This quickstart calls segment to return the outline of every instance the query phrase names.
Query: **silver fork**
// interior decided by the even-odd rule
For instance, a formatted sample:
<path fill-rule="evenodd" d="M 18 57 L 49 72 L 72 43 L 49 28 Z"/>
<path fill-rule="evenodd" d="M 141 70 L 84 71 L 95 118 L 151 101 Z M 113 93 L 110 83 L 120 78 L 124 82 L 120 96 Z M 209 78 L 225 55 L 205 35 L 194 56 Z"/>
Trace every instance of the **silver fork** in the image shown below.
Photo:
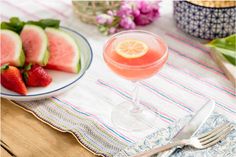
<path fill-rule="evenodd" d="M 191 146 L 197 149 L 204 149 L 210 147 L 214 145 L 218 142 L 226 137 L 231 131 L 235 129 L 233 125 L 228 122 L 229 123 L 224 123 L 224 124 L 214 129 L 213 130 L 203 134 L 195 137 L 191 137 L 190 139 L 185 139 L 172 142 L 163 146 L 152 149 L 135 155 L 131 157 L 148 157 L 152 155 L 156 154 L 160 152 L 168 150 L 174 147 L 183 146 Z"/>

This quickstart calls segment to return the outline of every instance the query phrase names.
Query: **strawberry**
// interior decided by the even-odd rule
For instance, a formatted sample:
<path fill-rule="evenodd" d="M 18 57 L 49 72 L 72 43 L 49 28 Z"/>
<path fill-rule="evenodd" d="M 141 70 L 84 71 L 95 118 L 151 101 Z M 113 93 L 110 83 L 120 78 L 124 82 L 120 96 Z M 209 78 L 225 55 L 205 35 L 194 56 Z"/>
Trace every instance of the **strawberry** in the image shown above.
<path fill-rule="evenodd" d="M 27 89 L 23 81 L 22 76 L 20 72 L 20 70 L 13 66 L 5 65 L 4 64 L 1 68 L 1 82 L 2 86 L 8 89 L 23 95 L 26 95 L 27 91 Z"/>
<path fill-rule="evenodd" d="M 25 82 L 27 86 L 38 87 L 44 87 L 48 85 L 52 82 L 52 79 L 50 75 L 40 66 L 36 64 L 34 65 L 30 64 L 26 66 L 25 69 L 23 73 L 23 77 Z"/>

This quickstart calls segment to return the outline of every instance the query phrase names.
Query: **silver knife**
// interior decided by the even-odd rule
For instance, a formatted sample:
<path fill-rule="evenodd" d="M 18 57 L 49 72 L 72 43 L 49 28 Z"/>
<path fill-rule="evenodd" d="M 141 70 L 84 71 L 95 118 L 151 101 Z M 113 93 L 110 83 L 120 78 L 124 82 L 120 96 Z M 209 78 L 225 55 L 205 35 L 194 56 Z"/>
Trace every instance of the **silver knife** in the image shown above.
<path fill-rule="evenodd" d="M 215 106 L 215 102 L 213 100 L 209 100 L 200 108 L 189 122 L 176 134 L 170 142 L 172 142 L 184 139 L 188 139 L 193 136 L 194 136 L 204 123 L 211 114 L 213 111 Z M 158 157 L 168 157 L 178 148 L 183 148 L 181 147 L 175 147 L 177 148 L 172 148 L 171 150 L 163 152 L 158 154 Z"/>

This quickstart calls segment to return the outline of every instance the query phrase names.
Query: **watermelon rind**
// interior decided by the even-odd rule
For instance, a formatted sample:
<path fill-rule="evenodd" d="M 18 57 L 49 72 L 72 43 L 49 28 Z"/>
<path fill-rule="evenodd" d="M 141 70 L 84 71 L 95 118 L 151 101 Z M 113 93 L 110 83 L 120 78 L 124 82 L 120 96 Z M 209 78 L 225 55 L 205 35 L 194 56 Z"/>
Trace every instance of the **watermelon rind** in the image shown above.
<path fill-rule="evenodd" d="M 77 68 L 75 72 L 75 73 L 79 73 L 81 69 L 81 61 L 80 59 L 77 65 Z"/>
<path fill-rule="evenodd" d="M 15 51 L 15 55 L 9 63 L 5 63 L 3 64 L 7 64 L 18 67 L 22 67 L 24 65 L 25 61 L 25 56 L 24 52 L 22 48 L 22 42 L 20 36 L 16 33 L 10 30 L 4 30 L 6 29 L 2 30 L 1 29 L 1 33 L 4 33 L 12 37 L 12 38 L 16 43 L 17 41 L 17 46 Z"/>
<path fill-rule="evenodd" d="M 21 33 L 21 35 L 23 31 L 27 29 L 31 29 L 38 32 L 42 40 L 41 39 L 42 44 L 39 55 L 38 56 L 36 60 L 31 60 L 27 59 L 27 53 L 25 50 L 26 56 L 26 61 L 30 63 L 34 63 L 38 64 L 42 66 L 45 66 L 47 64 L 49 57 L 49 53 L 47 48 L 48 44 L 48 39 L 46 34 L 44 30 L 40 27 L 36 25 L 28 24 L 26 24 L 23 29 Z M 23 50 L 24 48 L 24 41 L 23 43 Z"/>
<path fill-rule="evenodd" d="M 25 61 L 25 55 L 23 50 L 21 50 L 20 55 L 18 60 L 19 62 L 18 61 L 18 66 L 21 67 L 24 65 Z"/>
<path fill-rule="evenodd" d="M 48 50 L 45 51 L 47 52 L 45 52 L 42 60 L 42 64 L 40 65 L 44 66 L 48 63 L 49 57 L 50 55 Z"/>
<path fill-rule="evenodd" d="M 49 27 L 44 30 L 47 32 L 49 32 L 57 34 L 61 36 L 66 40 L 72 44 L 74 46 L 77 53 L 76 57 L 75 55 L 74 58 L 73 63 L 71 63 L 71 68 L 72 66 L 71 72 L 75 73 L 79 73 L 81 68 L 80 55 L 80 51 L 79 46 L 77 42 L 78 42 L 72 35 L 60 29 L 53 28 L 49 28 Z M 51 53 L 50 51 L 49 53 Z"/>
<path fill-rule="evenodd" d="M 81 50 L 80 49 L 80 45 L 78 43 L 79 41 L 72 37 L 75 41 L 77 45 L 79 54 L 79 60 L 77 64 L 77 68 L 76 73 L 79 73 L 81 69 L 81 58 L 80 54 Z"/>

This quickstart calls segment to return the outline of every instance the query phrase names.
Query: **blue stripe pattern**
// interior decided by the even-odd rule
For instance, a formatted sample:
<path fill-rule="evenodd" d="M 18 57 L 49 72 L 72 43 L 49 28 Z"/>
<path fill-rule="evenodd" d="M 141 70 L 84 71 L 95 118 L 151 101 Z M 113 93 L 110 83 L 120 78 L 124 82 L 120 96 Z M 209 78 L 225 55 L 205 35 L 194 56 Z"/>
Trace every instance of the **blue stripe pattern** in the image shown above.
<path fill-rule="evenodd" d="M 205 49 L 199 46 L 196 46 L 195 43 L 191 43 L 190 41 L 185 41 L 188 40 L 190 39 L 184 39 L 184 42 L 183 40 L 182 42 L 183 39 L 180 38 L 174 35 L 167 33 L 165 34 L 170 37 L 171 37 L 176 40 L 188 45 L 200 50 L 205 53 L 209 55 L 210 55 L 208 51 Z"/>
<path fill-rule="evenodd" d="M 141 84 L 150 89 L 156 93 L 162 96 L 175 103 L 176 104 L 177 104 L 182 107 L 186 109 L 187 109 L 187 111 L 191 113 L 192 112 L 194 111 L 190 108 L 186 106 L 184 106 L 184 105 L 177 102 L 164 94 L 153 88 L 148 85 L 146 84 L 148 83 L 145 83 L 141 82 Z"/>
<path fill-rule="evenodd" d="M 182 71 L 181 72 L 186 74 L 194 78 L 195 78 L 200 81 L 208 84 L 216 88 L 221 90 L 222 91 L 227 92 L 225 93 L 229 94 L 233 96 L 236 96 L 235 94 L 228 91 L 217 86 L 213 84 L 202 80 L 188 73 L 183 70 L 180 70 L 174 67 L 172 66 L 174 65 L 172 65 L 168 63 L 166 64 L 178 70 L 178 71 Z"/>
<path fill-rule="evenodd" d="M 108 85 L 109 84 L 106 84 L 103 82 L 99 80 L 97 80 L 99 83 L 103 85 L 108 87 L 113 90 L 126 97 L 127 99 L 132 100 L 132 97 L 128 96 L 128 94 L 125 94 L 117 89 Z M 174 120 L 163 115 L 162 114 L 152 110 L 154 112 L 160 116 L 160 117 L 165 119 L 166 120 L 171 121 L 169 122 L 174 122 Z M 143 104 L 142 101 L 141 104 Z M 145 107 L 147 107 L 146 105 Z"/>
<path fill-rule="evenodd" d="M 168 48 L 174 52 L 180 55 L 181 56 L 182 56 L 189 59 L 190 60 L 196 63 L 205 67 L 218 73 L 224 75 L 224 73 L 209 66 L 201 63 L 190 57 L 184 54 L 179 51 L 174 49 L 169 46 Z"/>
<path fill-rule="evenodd" d="M 178 85 L 192 92 L 193 93 L 197 94 L 203 97 L 207 97 L 205 96 L 199 92 L 198 91 L 194 91 L 194 90 L 187 87 L 177 82 L 173 79 L 171 79 L 167 77 L 166 78 L 163 74 L 159 74 L 159 76 L 164 78 L 172 82 L 173 82 Z M 236 111 L 233 110 L 229 108 L 224 105 L 223 105 L 218 102 L 216 102 L 216 104 L 233 113 L 236 113 Z"/>
<path fill-rule="evenodd" d="M 130 143 L 132 143 L 134 142 L 130 140 L 121 135 L 115 131 L 105 124 L 101 122 L 100 123 L 115 134 L 120 137 L 126 141 Z M 62 101 L 59 99 L 55 97 L 51 97 L 62 103 L 70 107 L 77 112 L 78 112 L 87 116 L 91 116 L 91 114 L 88 114 L 80 111 L 76 108 L 75 108 L 72 106 L 63 101 Z"/>

